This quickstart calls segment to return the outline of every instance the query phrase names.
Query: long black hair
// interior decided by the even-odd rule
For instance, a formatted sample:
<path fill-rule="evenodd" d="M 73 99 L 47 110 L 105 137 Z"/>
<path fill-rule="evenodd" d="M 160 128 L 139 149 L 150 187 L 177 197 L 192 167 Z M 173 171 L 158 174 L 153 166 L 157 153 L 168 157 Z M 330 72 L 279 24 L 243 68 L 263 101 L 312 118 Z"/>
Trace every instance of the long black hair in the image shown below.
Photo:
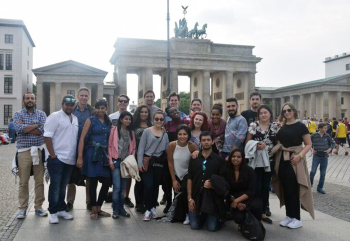
<path fill-rule="evenodd" d="M 119 139 L 121 138 L 120 131 L 122 127 L 122 121 L 125 116 L 129 116 L 131 120 L 131 122 L 129 126 L 128 125 L 127 129 L 129 132 L 131 141 L 133 138 L 132 132 L 133 128 L 133 117 L 131 113 L 127 111 L 123 111 L 120 115 L 119 119 L 118 120 L 117 127 L 119 138 Z"/>
<path fill-rule="evenodd" d="M 152 120 L 151 122 L 152 117 L 151 116 L 151 112 L 147 107 L 146 105 L 141 105 L 140 107 L 139 105 L 135 111 L 134 116 L 133 126 L 135 129 L 140 127 L 141 121 L 141 117 L 140 117 L 142 109 L 146 108 L 148 111 L 147 124 L 148 127 L 151 127 L 152 125 Z"/>
<path fill-rule="evenodd" d="M 176 137 L 177 137 L 180 130 L 184 130 L 187 134 L 188 136 L 188 140 L 186 141 L 189 141 L 191 137 L 191 132 L 190 128 L 186 125 L 184 124 L 182 124 L 178 126 L 176 130 Z"/>
<path fill-rule="evenodd" d="M 230 152 L 228 160 L 228 169 L 227 173 L 228 177 L 228 181 L 232 184 L 238 182 L 243 182 L 244 178 L 245 180 L 244 176 L 246 175 L 246 170 L 248 169 L 248 165 L 246 161 L 245 160 L 245 156 L 243 150 L 236 148 Z M 237 152 L 239 152 L 240 153 L 242 157 L 242 161 L 239 168 L 239 177 L 237 181 L 236 180 L 234 170 L 235 170 L 231 160 L 232 160 L 232 156 Z"/>
<path fill-rule="evenodd" d="M 95 109 L 97 109 L 101 106 L 107 107 L 106 108 L 106 109 L 108 108 L 108 104 L 106 100 L 104 99 L 97 99 L 95 105 Z M 107 126 L 108 124 L 108 126 L 112 124 L 109 117 L 108 116 L 106 112 L 104 116 L 104 121 Z M 98 114 L 96 113 L 95 113 L 96 115 Z"/>

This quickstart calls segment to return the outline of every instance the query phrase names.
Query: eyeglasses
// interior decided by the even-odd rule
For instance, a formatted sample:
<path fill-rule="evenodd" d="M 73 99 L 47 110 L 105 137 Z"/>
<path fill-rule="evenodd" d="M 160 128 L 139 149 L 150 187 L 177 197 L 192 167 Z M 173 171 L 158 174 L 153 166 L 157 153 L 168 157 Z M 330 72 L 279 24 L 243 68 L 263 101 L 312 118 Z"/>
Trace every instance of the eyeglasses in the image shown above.
<path fill-rule="evenodd" d="M 155 121 L 164 121 L 164 118 L 154 118 Z"/>
<path fill-rule="evenodd" d="M 119 103 L 129 103 L 129 101 L 127 100 L 118 100 Z"/>
<path fill-rule="evenodd" d="M 207 160 L 204 160 L 202 164 L 202 170 L 205 171 L 206 170 L 206 166 L 205 166 L 207 162 Z"/>
<path fill-rule="evenodd" d="M 282 110 L 282 113 L 285 114 L 287 112 L 291 113 L 292 111 L 292 109 L 288 109 L 286 110 Z"/>
<path fill-rule="evenodd" d="M 68 97 L 64 98 L 62 102 L 65 103 L 75 103 L 76 101 L 76 99 L 71 97 Z"/>

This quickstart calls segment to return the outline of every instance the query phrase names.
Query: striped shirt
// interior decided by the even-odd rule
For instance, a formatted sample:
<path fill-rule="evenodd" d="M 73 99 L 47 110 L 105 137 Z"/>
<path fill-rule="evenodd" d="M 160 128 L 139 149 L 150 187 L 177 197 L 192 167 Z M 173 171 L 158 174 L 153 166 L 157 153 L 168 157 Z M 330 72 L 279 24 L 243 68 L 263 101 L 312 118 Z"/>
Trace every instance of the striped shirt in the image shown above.
<path fill-rule="evenodd" d="M 335 145 L 334 141 L 333 140 L 330 136 L 330 135 L 326 133 L 321 136 L 318 132 L 311 134 L 312 147 L 317 153 L 316 152 L 316 156 L 322 157 L 329 156 L 323 151 L 325 151 L 330 148 L 333 149 Z"/>
<path fill-rule="evenodd" d="M 37 110 L 35 109 L 33 113 L 29 113 L 25 108 L 15 113 L 14 118 L 14 124 L 17 135 L 17 143 L 16 145 L 17 149 L 26 148 L 28 148 L 34 146 L 40 146 L 44 144 L 44 139 L 43 135 L 44 131 L 44 125 L 46 121 L 46 115 L 43 111 Z M 38 123 L 39 127 L 37 129 L 41 131 L 42 133 L 41 135 L 37 135 L 28 133 L 25 133 L 25 128 L 29 125 L 33 125 Z"/>

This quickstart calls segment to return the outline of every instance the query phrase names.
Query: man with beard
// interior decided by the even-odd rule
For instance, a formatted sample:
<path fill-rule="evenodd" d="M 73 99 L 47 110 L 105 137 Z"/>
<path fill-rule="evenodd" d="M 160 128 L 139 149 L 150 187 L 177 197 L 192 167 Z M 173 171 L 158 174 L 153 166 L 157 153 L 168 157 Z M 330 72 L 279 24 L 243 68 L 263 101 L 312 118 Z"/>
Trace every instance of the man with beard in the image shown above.
<path fill-rule="evenodd" d="M 240 148 L 238 149 L 243 149 L 243 143 L 245 139 L 248 128 L 246 119 L 241 115 L 237 115 L 238 106 L 238 102 L 236 98 L 229 98 L 226 100 L 227 104 L 227 109 L 229 116 L 226 126 L 225 131 L 225 139 L 223 148 L 222 153 L 222 157 L 225 159 L 233 149 Z"/>
<path fill-rule="evenodd" d="M 89 117 L 93 115 L 95 111 L 93 107 L 88 104 L 89 96 L 90 92 L 88 88 L 84 87 L 83 87 L 78 90 L 77 98 L 78 100 L 73 109 L 73 114 L 77 117 L 78 121 L 79 128 L 78 135 L 78 141 L 79 143 L 80 136 L 84 126 L 85 122 Z M 80 169 L 77 168 L 73 171 L 71 179 L 68 185 L 67 186 L 67 210 L 65 211 L 69 212 L 73 207 L 75 199 L 76 193 L 76 183 L 73 183 L 73 181 L 77 175 L 77 172 L 80 172 Z M 91 211 L 91 206 L 89 198 L 89 179 L 87 179 L 86 182 L 86 199 L 87 209 Z"/>
<path fill-rule="evenodd" d="M 153 120 L 153 116 L 156 111 L 160 109 L 160 108 L 154 105 L 155 93 L 154 94 L 153 90 L 147 90 L 144 95 L 144 97 L 146 104 L 147 108 L 148 108 L 151 115 L 151 119 Z"/>
<path fill-rule="evenodd" d="M 189 212 L 190 227 L 195 230 L 200 229 L 207 222 L 207 230 L 212 231 L 217 231 L 220 227 L 222 218 L 219 213 L 208 213 L 202 211 L 204 210 L 209 210 L 208 206 L 202 205 L 204 200 L 204 189 L 213 189 L 211 182 L 212 175 L 217 175 L 222 176 L 224 173 L 224 162 L 221 157 L 212 151 L 212 146 L 214 142 L 213 134 L 207 131 L 203 131 L 200 135 L 200 142 L 202 149 L 195 159 L 191 158 L 188 170 L 187 193 Z M 221 202 L 221 206 L 215 201 L 209 202 L 210 206 L 216 206 L 216 210 L 220 210 L 224 204 L 223 198 L 218 202 Z M 205 205 L 209 205 L 207 201 Z"/>
<path fill-rule="evenodd" d="M 50 217 L 48 221 L 52 224 L 56 224 L 59 222 L 58 217 L 61 217 L 67 220 L 73 219 L 72 215 L 66 212 L 67 206 L 65 202 L 66 187 L 70 179 L 73 168 L 76 163 L 76 153 L 78 132 L 79 126 L 77 117 L 72 114 L 76 100 L 72 95 L 67 95 L 63 97 L 61 110 L 53 113 L 48 117 L 44 127 L 45 132 L 44 135 L 46 145 L 50 155 L 47 161 L 47 166 L 50 177 L 50 183 L 48 196 Z"/>
<path fill-rule="evenodd" d="M 257 119 L 257 110 L 261 103 L 261 94 L 258 92 L 252 92 L 250 95 L 250 104 L 251 108 L 250 110 L 246 110 L 241 113 L 241 114 L 246 120 L 249 127 L 250 123 L 255 122 Z"/>
<path fill-rule="evenodd" d="M 29 182 L 31 170 L 33 170 L 35 185 L 35 202 L 34 200 L 35 214 L 42 216 L 47 216 L 47 212 L 42 209 L 42 205 L 45 199 L 44 192 L 44 183 L 43 179 L 45 171 L 42 158 L 42 153 L 45 146 L 43 134 L 44 132 L 44 125 L 46 121 L 46 114 L 42 111 L 35 109 L 36 101 L 36 96 L 32 93 L 28 93 L 23 96 L 23 103 L 25 108 L 15 113 L 14 118 L 14 124 L 17 135 L 17 142 L 16 146 L 18 151 L 18 163 L 17 165 L 20 182 L 19 183 L 19 211 L 17 215 L 17 219 L 23 219 L 26 217 L 29 198 Z"/>

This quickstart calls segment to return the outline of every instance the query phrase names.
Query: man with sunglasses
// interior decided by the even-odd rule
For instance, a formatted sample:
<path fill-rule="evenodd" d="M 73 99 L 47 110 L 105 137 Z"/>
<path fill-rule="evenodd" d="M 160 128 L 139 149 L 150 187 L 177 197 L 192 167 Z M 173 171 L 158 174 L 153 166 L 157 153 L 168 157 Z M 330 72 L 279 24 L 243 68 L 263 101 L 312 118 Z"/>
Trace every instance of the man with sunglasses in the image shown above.
<path fill-rule="evenodd" d="M 202 149 L 195 159 L 191 158 L 188 170 L 187 193 L 189 212 L 190 225 L 192 230 L 201 229 L 206 222 L 208 231 L 217 231 L 221 224 L 222 217 L 219 217 L 219 213 L 202 213 L 203 208 L 207 209 L 209 207 L 205 206 L 202 206 L 204 194 L 203 196 L 204 189 L 213 189 L 210 179 L 212 175 L 224 176 L 224 162 L 221 157 L 212 151 L 212 146 L 214 142 L 213 134 L 208 131 L 203 131 L 200 135 L 200 142 Z M 219 204 L 213 201 L 211 207 Z M 222 198 L 222 204 L 224 202 Z M 208 205 L 208 202 L 205 203 Z"/>
<path fill-rule="evenodd" d="M 72 114 L 76 100 L 72 95 L 67 95 L 63 97 L 61 110 L 53 113 L 48 117 L 44 127 L 44 137 L 47 148 L 49 152 L 49 157 L 47 160 L 47 167 L 49 172 L 50 178 L 49 194 L 48 196 L 50 217 L 48 221 L 52 224 L 59 223 L 58 216 L 68 220 L 74 219 L 72 215 L 66 212 L 67 206 L 65 202 L 66 187 L 70 179 L 73 168 L 76 163 L 76 152 L 79 126 L 77 117 Z"/>
<path fill-rule="evenodd" d="M 120 114 L 124 111 L 126 111 L 129 104 L 130 99 L 127 95 L 123 94 L 122 94 L 118 96 L 117 101 L 118 111 L 113 113 L 109 115 L 109 117 L 111 121 L 114 126 L 117 126 L 118 121 Z"/>

